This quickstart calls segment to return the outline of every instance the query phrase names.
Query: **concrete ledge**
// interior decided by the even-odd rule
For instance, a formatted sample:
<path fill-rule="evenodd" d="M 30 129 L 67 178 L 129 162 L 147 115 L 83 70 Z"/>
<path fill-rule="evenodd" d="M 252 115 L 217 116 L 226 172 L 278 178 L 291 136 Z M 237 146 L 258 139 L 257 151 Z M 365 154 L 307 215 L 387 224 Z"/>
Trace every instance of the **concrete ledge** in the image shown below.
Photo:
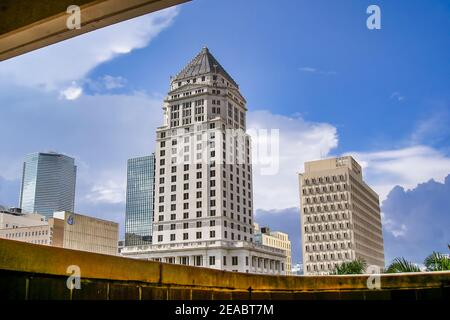
<path fill-rule="evenodd" d="M 75 0 L 59 0 L 55 1 L 41 0 L 7 0 L 0 2 L 0 61 L 43 47 L 119 22 L 185 2 L 190 0 Z M 66 12 L 68 5 L 78 5 L 81 9 L 81 28 L 69 30 L 65 24 L 68 16 Z"/>
<path fill-rule="evenodd" d="M 0 239 L 0 272 L 3 291 L 11 291 L 11 297 L 35 299 L 186 299 L 304 299 L 312 300 L 327 299 L 351 299 L 356 300 L 404 298 L 408 299 L 449 298 L 450 284 L 450 272 L 442 272 L 381 275 L 381 290 L 368 290 L 366 283 L 369 275 L 300 277 L 290 276 L 270 276 L 228 272 L 196 267 L 160 263 L 91 253 Z M 80 266 L 83 290 L 70 292 L 65 285 L 69 274 L 65 272 L 70 265 Z"/>

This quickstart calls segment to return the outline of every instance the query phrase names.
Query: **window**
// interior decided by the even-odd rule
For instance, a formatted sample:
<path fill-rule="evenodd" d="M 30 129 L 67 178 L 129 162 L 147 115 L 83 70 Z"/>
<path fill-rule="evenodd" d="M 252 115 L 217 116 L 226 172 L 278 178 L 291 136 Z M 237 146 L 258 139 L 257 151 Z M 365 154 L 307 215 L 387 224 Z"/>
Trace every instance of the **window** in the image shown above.
<path fill-rule="evenodd" d="M 215 232 L 216 231 L 212 230 L 210 232 L 210 238 L 215 238 Z"/>
<path fill-rule="evenodd" d="M 163 240 L 163 235 L 158 235 L 158 242 L 162 242 Z"/>
<path fill-rule="evenodd" d="M 171 234 L 170 237 L 170 241 L 175 241 L 175 234 Z"/>
<path fill-rule="evenodd" d="M 209 265 L 215 265 L 215 256 L 210 256 L 209 259 Z"/>
<path fill-rule="evenodd" d="M 183 240 L 188 240 L 188 233 L 183 233 Z"/>
<path fill-rule="evenodd" d="M 238 265 L 238 257 L 237 256 L 233 256 L 232 259 L 232 265 L 234 266 Z"/>
<path fill-rule="evenodd" d="M 202 232 L 196 232 L 196 239 L 201 239 L 202 237 Z"/>

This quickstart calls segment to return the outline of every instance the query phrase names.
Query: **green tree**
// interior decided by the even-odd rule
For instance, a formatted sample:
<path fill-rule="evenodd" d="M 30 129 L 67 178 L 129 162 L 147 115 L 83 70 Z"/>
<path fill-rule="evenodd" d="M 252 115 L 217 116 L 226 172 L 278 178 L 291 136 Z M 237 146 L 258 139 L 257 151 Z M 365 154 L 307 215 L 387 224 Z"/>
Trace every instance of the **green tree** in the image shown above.
<path fill-rule="evenodd" d="M 363 274 L 365 271 L 367 267 L 366 261 L 358 257 L 358 259 L 346 262 L 344 262 L 336 266 L 332 274 L 336 275 L 357 274 Z"/>
<path fill-rule="evenodd" d="M 426 265 L 427 271 L 443 271 L 450 270 L 450 259 L 442 254 L 440 253 L 434 252 L 426 258 L 424 262 L 425 267 Z"/>
<path fill-rule="evenodd" d="M 387 267 L 386 273 L 398 273 L 415 272 L 419 272 L 421 271 L 419 267 L 411 262 L 406 260 L 406 259 L 402 257 L 400 258 L 395 258 L 391 264 Z"/>

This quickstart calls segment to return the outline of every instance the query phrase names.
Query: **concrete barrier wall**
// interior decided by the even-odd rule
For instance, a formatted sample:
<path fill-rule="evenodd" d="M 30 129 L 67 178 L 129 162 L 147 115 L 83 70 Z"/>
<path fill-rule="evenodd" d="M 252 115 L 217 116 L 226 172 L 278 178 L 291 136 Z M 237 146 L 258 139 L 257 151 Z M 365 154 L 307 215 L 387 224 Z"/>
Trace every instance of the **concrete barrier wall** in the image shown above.
<path fill-rule="evenodd" d="M 15 299 L 177 299 L 181 300 L 202 299 L 325 299 L 356 299 L 360 300 L 377 299 L 450 299 L 450 272 L 418 273 L 381 275 L 381 289 L 369 290 L 367 284 L 368 275 L 340 276 L 270 276 L 228 272 L 196 267 L 168 264 L 104 255 L 0 239 L 0 298 Z M 81 272 L 81 289 L 68 290 L 66 283 L 70 275 L 67 271 L 68 266 L 78 266 Z"/>

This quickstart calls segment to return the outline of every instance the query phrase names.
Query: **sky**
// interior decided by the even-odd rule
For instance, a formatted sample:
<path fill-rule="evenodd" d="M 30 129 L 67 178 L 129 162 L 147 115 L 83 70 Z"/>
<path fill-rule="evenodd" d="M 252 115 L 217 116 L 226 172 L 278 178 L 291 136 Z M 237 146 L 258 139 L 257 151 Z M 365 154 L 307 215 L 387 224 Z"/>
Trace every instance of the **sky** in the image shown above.
<path fill-rule="evenodd" d="M 162 124 L 162 101 L 168 90 L 170 77 L 182 69 L 205 45 L 239 84 L 249 109 L 247 128 L 279 129 L 279 168 L 275 174 L 264 175 L 256 165 L 254 172 L 254 201 L 256 220 L 278 230 L 288 232 L 293 244 L 293 262 L 301 261 L 299 205 L 297 173 L 302 172 L 304 161 L 350 154 L 362 165 L 364 178 L 381 197 L 386 263 L 400 255 L 419 263 L 432 251 L 446 251 L 450 238 L 449 174 L 450 169 L 450 3 L 445 0 L 390 1 L 256 0 L 195 0 L 188 3 L 101 29 L 0 63 L 0 116 L 2 127 L 0 138 L 0 204 L 17 206 L 20 190 L 21 168 L 25 155 L 32 152 L 54 150 L 75 157 L 78 169 L 75 211 L 120 222 L 123 236 L 126 180 L 126 162 L 128 158 L 150 154 L 154 150 L 155 128 Z M 368 30 L 366 7 L 375 3 L 381 8 L 381 30 Z"/>

